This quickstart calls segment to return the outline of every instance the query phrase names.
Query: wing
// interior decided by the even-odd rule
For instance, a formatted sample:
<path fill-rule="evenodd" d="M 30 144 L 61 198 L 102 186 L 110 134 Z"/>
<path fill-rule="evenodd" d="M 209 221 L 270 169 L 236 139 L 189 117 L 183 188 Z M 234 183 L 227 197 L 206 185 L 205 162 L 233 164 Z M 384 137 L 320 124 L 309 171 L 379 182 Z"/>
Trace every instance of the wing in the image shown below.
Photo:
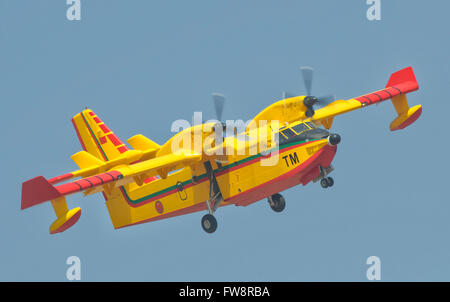
<path fill-rule="evenodd" d="M 390 126 L 391 131 L 402 129 L 411 124 L 418 119 L 422 111 L 422 105 L 417 105 L 410 108 L 406 98 L 406 94 L 418 90 L 419 87 L 412 68 L 408 67 L 391 75 L 387 85 L 384 89 L 355 98 L 347 100 L 338 100 L 320 109 L 316 109 L 314 116 L 310 119 L 317 124 L 321 124 L 328 129 L 331 127 L 334 117 L 341 114 L 385 101 L 391 99 L 394 106 L 398 114 L 397 118 L 393 120 Z"/>
<path fill-rule="evenodd" d="M 54 186 L 55 183 L 78 174 L 73 172 L 48 180 L 41 176 L 36 177 L 27 181 L 22 184 L 22 192 L 21 209 L 25 209 L 38 204 L 48 201 L 55 200 L 61 197 L 80 192 L 99 191 L 111 189 L 111 185 L 116 186 L 135 181 L 139 184 L 144 178 L 153 176 L 158 174 L 165 177 L 169 171 L 188 165 L 192 164 L 201 160 L 201 154 L 186 153 L 182 154 L 170 154 L 161 156 L 156 158 L 133 164 L 127 165 L 123 165 L 116 167 L 111 170 L 74 181 Z"/>
<path fill-rule="evenodd" d="M 200 150 L 196 153 L 195 146 L 197 131 L 202 144 L 206 139 L 211 140 L 211 136 L 214 132 L 214 123 L 195 126 L 181 131 L 173 137 L 162 146 L 157 144 L 141 135 L 134 136 L 128 141 L 136 150 L 128 150 L 109 160 L 105 161 L 101 160 L 89 152 L 82 151 L 75 154 L 71 157 L 81 169 L 52 178 L 48 180 L 41 175 L 22 183 L 22 190 L 21 209 L 25 209 L 45 202 L 50 201 L 56 214 L 57 218 L 50 226 L 50 233 L 55 234 L 66 230 L 77 222 L 81 214 L 81 208 L 68 209 L 65 196 L 83 191 L 85 195 L 101 192 L 111 193 L 113 188 L 134 182 L 138 185 L 142 185 L 147 178 L 158 175 L 165 179 L 170 171 L 189 166 L 211 157 Z M 180 147 L 179 142 L 188 142 L 187 147 Z M 178 149 L 174 152 L 173 145 Z M 208 131 L 203 131 L 204 126 Z M 214 148 L 214 143 L 209 145 Z M 212 142 L 216 141 L 212 137 Z M 74 178 L 82 178 L 77 180 Z"/>
<path fill-rule="evenodd" d="M 398 115 L 392 122 L 390 127 L 392 131 L 402 129 L 414 122 L 420 115 L 422 111 L 421 104 L 410 108 L 406 98 L 406 94 L 419 89 L 412 67 L 409 67 L 392 74 L 385 88 L 359 97 L 347 100 L 338 100 L 322 108 L 315 110 L 315 114 L 310 118 L 306 117 L 305 113 L 307 109 L 303 102 L 305 97 L 301 96 L 293 97 L 281 100 L 271 105 L 266 108 L 252 119 L 256 122 L 277 120 L 282 125 L 300 120 L 305 121 L 312 121 L 318 125 L 322 124 L 325 128 L 330 129 L 335 116 L 387 100 L 391 99 Z"/>

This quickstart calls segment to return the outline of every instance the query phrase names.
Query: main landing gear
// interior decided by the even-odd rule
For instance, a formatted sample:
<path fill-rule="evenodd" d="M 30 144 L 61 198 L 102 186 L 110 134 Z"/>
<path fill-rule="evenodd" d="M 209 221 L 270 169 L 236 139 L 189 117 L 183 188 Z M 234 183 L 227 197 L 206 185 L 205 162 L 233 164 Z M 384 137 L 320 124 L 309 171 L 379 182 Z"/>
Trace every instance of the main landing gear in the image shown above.
<path fill-rule="evenodd" d="M 204 215 L 201 221 L 201 224 L 204 231 L 208 233 L 214 233 L 217 228 L 217 221 L 215 217 L 211 214 L 207 214 L 205 215 Z"/>
<path fill-rule="evenodd" d="M 206 201 L 209 213 L 203 216 L 201 223 L 203 230 L 208 233 L 214 233 L 217 228 L 217 220 L 213 215 L 222 201 L 223 201 L 223 197 L 214 174 L 210 161 L 204 163 L 205 168 L 207 173 L 207 178 L 208 176 L 210 186 L 209 191 L 209 199 Z"/>
<path fill-rule="evenodd" d="M 284 197 L 281 194 L 277 193 L 273 195 L 272 196 L 268 197 L 268 202 L 273 211 L 277 212 L 281 212 L 285 209 L 285 205 L 286 205 Z"/>

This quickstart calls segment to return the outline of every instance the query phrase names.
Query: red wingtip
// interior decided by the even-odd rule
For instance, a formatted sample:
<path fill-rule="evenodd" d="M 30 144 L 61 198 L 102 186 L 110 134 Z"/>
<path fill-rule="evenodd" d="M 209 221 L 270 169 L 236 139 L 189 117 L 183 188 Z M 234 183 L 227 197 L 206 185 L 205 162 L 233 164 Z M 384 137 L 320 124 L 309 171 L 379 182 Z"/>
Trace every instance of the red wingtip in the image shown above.
<path fill-rule="evenodd" d="M 39 176 L 24 182 L 22 185 L 22 193 L 21 208 L 22 210 L 41 203 L 55 199 L 61 196 L 57 189 L 50 184 L 43 176 Z"/>
<path fill-rule="evenodd" d="M 56 230 L 50 231 L 50 234 L 54 234 L 63 232 L 75 224 L 79 219 L 81 215 L 81 209 L 77 208 L 79 209 L 67 220 L 58 228 Z"/>
<path fill-rule="evenodd" d="M 413 123 L 421 116 L 422 112 L 422 107 L 419 108 L 419 109 L 406 120 L 401 124 L 397 127 L 392 129 L 392 131 L 400 130 L 405 128 L 412 124 Z"/>
<path fill-rule="evenodd" d="M 419 87 L 412 67 L 408 67 L 406 68 L 398 71 L 392 74 L 391 75 L 386 87 L 393 87 L 400 84 L 404 84 L 410 81 L 410 85 L 408 85 L 411 90 L 417 90 Z"/>

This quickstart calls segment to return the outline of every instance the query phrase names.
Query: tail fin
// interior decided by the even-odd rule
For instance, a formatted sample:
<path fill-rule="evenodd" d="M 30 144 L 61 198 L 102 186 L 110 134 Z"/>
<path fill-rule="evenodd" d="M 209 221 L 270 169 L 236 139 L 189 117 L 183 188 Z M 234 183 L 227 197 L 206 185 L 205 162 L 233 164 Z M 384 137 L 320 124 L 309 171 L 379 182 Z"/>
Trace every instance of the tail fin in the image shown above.
<path fill-rule="evenodd" d="M 86 109 L 73 117 L 72 122 L 83 149 L 97 158 L 103 161 L 108 161 L 116 158 L 125 152 L 129 150 L 128 148 L 106 125 L 92 110 Z"/>

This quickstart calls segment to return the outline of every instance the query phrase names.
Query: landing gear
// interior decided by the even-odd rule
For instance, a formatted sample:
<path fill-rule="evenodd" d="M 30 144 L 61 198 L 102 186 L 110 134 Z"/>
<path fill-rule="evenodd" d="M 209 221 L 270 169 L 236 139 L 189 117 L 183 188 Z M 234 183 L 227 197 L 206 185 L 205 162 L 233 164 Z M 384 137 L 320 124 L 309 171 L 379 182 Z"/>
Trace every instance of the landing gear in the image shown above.
<path fill-rule="evenodd" d="M 331 187 L 334 185 L 334 181 L 333 178 L 329 177 L 325 177 L 327 178 L 322 178 L 320 182 L 320 183 L 322 187 L 322 188 L 326 188 Z"/>
<path fill-rule="evenodd" d="M 276 212 L 282 212 L 285 208 L 285 200 L 283 196 L 281 194 L 277 193 L 269 197 L 268 200 L 270 207 Z"/>
<path fill-rule="evenodd" d="M 322 188 L 326 188 L 331 187 L 334 185 L 334 181 L 333 178 L 329 177 L 326 176 L 334 170 L 334 168 L 330 165 L 329 167 L 325 168 L 324 168 L 321 166 L 319 166 L 320 173 L 319 174 L 313 181 L 314 182 L 316 182 L 320 180 L 320 184 Z"/>
<path fill-rule="evenodd" d="M 217 227 L 217 221 L 215 217 L 211 214 L 208 214 L 204 215 L 201 221 L 201 224 L 204 231 L 208 233 L 212 233 L 216 231 Z"/>
<path fill-rule="evenodd" d="M 217 221 L 213 215 L 223 200 L 223 197 L 219 187 L 215 176 L 210 161 L 204 163 L 205 168 L 207 173 L 207 178 L 208 176 L 210 186 L 209 189 L 209 198 L 206 202 L 209 214 L 204 215 L 201 222 L 203 229 L 208 233 L 212 233 L 216 231 L 217 227 Z"/>

